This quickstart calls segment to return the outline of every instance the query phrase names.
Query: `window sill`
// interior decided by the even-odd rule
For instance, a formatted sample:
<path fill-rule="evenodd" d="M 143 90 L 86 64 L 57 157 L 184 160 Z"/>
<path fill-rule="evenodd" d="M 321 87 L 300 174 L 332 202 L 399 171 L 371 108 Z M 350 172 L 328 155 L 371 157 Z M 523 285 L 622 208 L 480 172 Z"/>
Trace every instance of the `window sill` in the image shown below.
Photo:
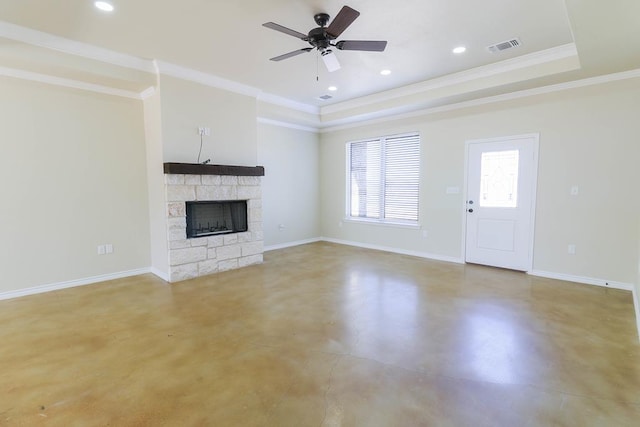
<path fill-rule="evenodd" d="M 351 223 L 364 224 L 378 226 L 397 228 L 412 229 L 420 229 L 421 225 L 418 223 L 412 223 L 396 222 L 384 221 L 369 219 L 362 219 L 349 217 L 345 217 L 342 221 L 347 223 Z"/>

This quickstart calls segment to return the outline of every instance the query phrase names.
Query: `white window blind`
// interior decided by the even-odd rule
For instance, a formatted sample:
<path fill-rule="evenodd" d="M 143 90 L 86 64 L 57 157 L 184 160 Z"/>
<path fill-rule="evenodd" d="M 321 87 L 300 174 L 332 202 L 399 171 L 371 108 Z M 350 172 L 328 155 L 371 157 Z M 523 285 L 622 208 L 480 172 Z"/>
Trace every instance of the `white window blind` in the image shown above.
<path fill-rule="evenodd" d="M 397 223 L 418 223 L 420 153 L 420 139 L 418 134 L 408 134 L 347 143 L 349 187 L 348 189 L 349 201 L 348 217 Z"/>

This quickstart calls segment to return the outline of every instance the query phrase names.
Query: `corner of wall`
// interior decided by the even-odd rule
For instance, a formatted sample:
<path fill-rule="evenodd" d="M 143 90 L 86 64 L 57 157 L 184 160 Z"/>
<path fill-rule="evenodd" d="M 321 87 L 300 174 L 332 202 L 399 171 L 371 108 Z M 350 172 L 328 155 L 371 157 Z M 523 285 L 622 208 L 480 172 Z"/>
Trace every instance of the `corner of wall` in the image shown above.
<path fill-rule="evenodd" d="M 639 341 L 640 339 L 640 279 L 639 277 L 639 282 L 637 283 L 636 284 L 632 291 L 637 326 L 638 335 Z"/>
<path fill-rule="evenodd" d="M 632 290 L 633 300 L 635 311 L 638 335 L 640 341 L 640 219 L 639 217 L 638 226 L 638 254 L 637 277 L 636 282 Z"/>
<path fill-rule="evenodd" d="M 168 277 L 168 263 L 166 233 L 166 220 L 164 215 L 166 208 L 164 185 L 163 157 L 160 94 L 157 90 L 153 95 L 144 100 L 144 112 L 146 149 L 148 200 L 149 208 L 151 271 L 156 275 L 164 280 Z"/>

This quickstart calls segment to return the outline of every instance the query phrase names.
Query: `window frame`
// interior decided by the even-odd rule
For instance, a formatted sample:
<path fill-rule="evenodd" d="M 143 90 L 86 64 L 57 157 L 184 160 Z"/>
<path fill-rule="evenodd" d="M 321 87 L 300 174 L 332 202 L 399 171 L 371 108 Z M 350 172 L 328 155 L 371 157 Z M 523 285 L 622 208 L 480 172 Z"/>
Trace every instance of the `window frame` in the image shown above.
<path fill-rule="evenodd" d="M 349 222 L 370 224 L 380 226 L 386 226 L 415 229 L 421 228 L 420 219 L 421 206 L 422 174 L 422 141 L 420 132 L 416 131 L 412 132 L 408 132 L 350 141 L 345 143 L 345 169 L 346 175 L 345 184 L 345 215 L 343 221 Z M 402 137 L 418 138 L 418 171 L 417 186 L 418 184 L 416 210 L 417 208 L 416 220 L 388 219 L 384 219 L 385 206 L 385 197 L 383 189 L 380 200 L 380 218 L 372 218 L 356 216 L 351 215 L 352 190 L 351 185 L 351 148 L 353 144 L 372 142 L 381 142 L 381 188 L 384 189 L 385 180 L 385 176 L 387 172 L 384 154 L 384 148 L 387 140 L 391 139 L 404 138 Z"/>

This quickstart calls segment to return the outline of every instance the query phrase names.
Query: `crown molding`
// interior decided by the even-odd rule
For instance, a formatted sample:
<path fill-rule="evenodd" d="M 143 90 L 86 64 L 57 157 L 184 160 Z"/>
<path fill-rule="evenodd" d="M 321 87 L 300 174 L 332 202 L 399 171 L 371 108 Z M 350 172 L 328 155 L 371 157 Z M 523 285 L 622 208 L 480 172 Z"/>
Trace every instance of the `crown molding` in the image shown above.
<path fill-rule="evenodd" d="M 200 71 L 185 67 L 162 61 L 155 61 L 157 68 L 159 74 L 174 77 L 185 80 L 194 82 L 215 88 L 222 89 L 240 94 L 257 98 L 261 91 L 256 88 Z"/>
<path fill-rule="evenodd" d="M 258 123 L 270 125 L 287 128 L 297 130 L 305 131 L 315 133 L 319 133 L 319 129 L 316 127 L 307 126 L 281 121 L 266 118 L 262 117 L 258 117 L 257 120 Z"/>
<path fill-rule="evenodd" d="M 0 37 L 114 65 L 150 73 L 156 76 L 166 75 L 253 97 L 259 101 L 315 115 L 320 119 L 324 115 L 343 111 L 450 86 L 568 58 L 578 58 L 576 46 L 572 43 L 518 57 L 403 87 L 331 105 L 320 107 L 302 103 L 264 92 L 257 88 L 185 67 L 157 60 L 147 60 L 13 24 L 0 20 Z M 438 113 L 580 87 L 639 77 L 640 69 L 580 80 L 432 108 L 426 108 L 419 104 L 405 105 L 325 122 L 315 127 L 268 119 L 259 117 L 258 122 L 312 132 L 329 132 L 374 123 Z M 69 79 L 0 66 L 0 76 L 10 77 L 116 96 L 144 100 L 156 93 L 156 88 L 150 87 L 140 93 Z"/>
<path fill-rule="evenodd" d="M 564 45 L 486 65 L 406 86 L 339 103 L 326 106 L 320 108 L 321 115 L 330 114 L 361 107 L 367 106 L 374 103 L 386 101 L 446 87 L 453 86 L 518 70 L 532 67 L 551 62 L 573 57 L 578 58 L 577 48 L 573 42 Z"/>
<path fill-rule="evenodd" d="M 143 100 L 145 100 L 153 96 L 156 92 L 156 91 L 155 87 L 151 86 L 139 94 L 139 98 Z"/>
<path fill-rule="evenodd" d="M 63 78 L 37 73 L 5 67 L 0 67 L 0 76 L 9 77 L 69 88 L 122 97 L 134 99 L 143 99 L 142 94 L 132 91 L 124 90 L 75 80 Z M 144 93 L 150 89 L 147 89 Z"/>
<path fill-rule="evenodd" d="M 291 109 L 311 114 L 320 115 L 320 107 L 302 103 L 298 102 L 272 94 L 262 92 L 257 97 L 258 101 L 281 106 Z"/>
<path fill-rule="evenodd" d="M 3 21 L 0 21 L 0 37 L 28 44 L 46 48 L 77 56 L 95 60 L 131 69 L 133 69 L 153 74 L 155 71 L 152 61 L 143 59 L 135 56 L 124 54 L 62 37 L 20 26 Z"/>
<path fill-rule="evenodd" d="M 509 93 L 467 101 L 429 108 L 415 109 L 421 107 L 414 105 L 414 111 L 406 111 L 413 106 L 405 106 L 359 115 L 324 123 L 320 130 L 321 134 L 368 125 L 452 111 L 534 96 L 608 83 L 636 78 L 640 78 L 640 68 L 623 72 L 593 77 Z"/>
<path fill-rule="evenodd" d="M 312 114 L 319 114 L 319 107 L 301 103 L 263 92 L 259 89 L 210 74 L 166 62 L 154 60 L 148 60 L 91 45 L 7 22 L 0 20 L 0 37 L 73 55 L 131 69 L 147 72 L 156 75 L 162 74 L 253 97 L 261 101 Z"/>

